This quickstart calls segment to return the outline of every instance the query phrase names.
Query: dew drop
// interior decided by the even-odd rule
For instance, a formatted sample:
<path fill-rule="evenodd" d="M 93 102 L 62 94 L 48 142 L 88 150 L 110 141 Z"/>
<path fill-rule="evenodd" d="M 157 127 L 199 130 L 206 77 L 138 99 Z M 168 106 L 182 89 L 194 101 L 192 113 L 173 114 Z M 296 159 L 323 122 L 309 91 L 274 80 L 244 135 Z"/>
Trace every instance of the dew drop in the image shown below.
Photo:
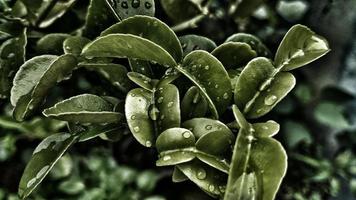
<path fill-rule="evenodd" d="M 9 53 L 7 57 L 9 59 L 15 57 L 15 53 Z"/>
<path fill-rule="evenodd" d="M 137 132 L 141 131 L 140 130 L 140 129 L 137 125 L 135 128 L 134 126 L 134 131 Z"/>
<path fill-rule="evenodd" d="M 228 93 L 224 93 L 223 97 L 224 99 L 228 99 L 229 97 Z"/>
<path fill-rule="evenodd" d="M 193 71 L 195 71 L 197 68 L 196 64 L 195 66 L 194 64 L 191 69 Z"/>
<path fill-rule="evenodd" d="M 145 7 L 146 9 L 150 9 L 152 6 L 153 5 L 149 2 L 145 2 Z"/>
<path fill-rule="evenodd" d="M 36 179 L 40 179 L 42 176 L 43 178 L 43 176 L 50 167 L 51 166 L 47 165 L 41 169 L 36 175 Z"/>
<path fill-rule="evenodd" d="M 167 155 L 166 154 L 163 158 L 164 161 L 167 161 L 171 159 L 171 156 Z"/>
<path fill-rule="evenodd" d="M 169 107 L 169 108 L 173 106 L 174 102 L 169 102 L 167 106 Z"/>
<path fill-rule="evenodd" d="M 225 193 L 226 187 L 224 186 L 219 186 L 219 189 L 221 193 Z"/>
<path fill-rule="evenodd" d="M 213 185 L 209 185 L 209 191 L 212 192 L 215 190 L 215 186 Z"/>
<path fill-rule="evenodd" d="M 269 106 L 274 104 L 277 100 L 278 99 L 277 96 L 274 95 L 270 95 L 268 96 L 264 99 L 264 103 L 267 105 L 269 105 Z"/>
<path fill-rule="evenodd" d="M 134 97 L 137 95 L 133 93 L 132 92 L 131 96 Z"/>
<path fill-rule="evenodd" d="M 121 3 L 121 7 L 125 9 L 129 8 L 128 7 L 128 3 L 125 1 L 124 1 Z"/>
<path fill-rule="evenodd" d="M 206 125 L 205 128 L 207 130 L 211 130 L 212 129 L 212 125 Z"/>
<path fill-rule="evenodd" d="M 140 5 L 140 0 L 132 0 L 132 3 L 131 4 L 133 8 L 138 8 Z"/>
<path fill-rule="evenodd" d="M 207 65 L 203 68 L 206 70 L 209 70 L 210 67 Z"/>
<path fill-rule="evenodd" d="M 159 104 L 162 103 L 164 98 L 163 97 L 159 97 L 157 101 Z"/>
<path fill-rule="evenodd" d="M 190 132 L 187 131 L 183 133 L 183 137 L 187 139 L 190 138 L 191 135 Z"/>
<path fill-rule="evenodd" d="M 131 120 L 135 120 L 136 118 L 135 114 L 134 116 L 133 114 L 131 117 Z"/>
<path fill-rule="evenodd" d="M 262 126 L 262 129 L 266 130 L 270 129 L 266 126 Z"/>
<path fill-rule="evenodd" d="M 67 50 L 71 50 L 71 47 L 69 46 L 65 46 L 66 51 Z"/>
<path fill-rule="evenodd" d="M 27 188 L 31 187 L 36 181 L 36 178 L 31 179 L 29 182 L 28 182 L 26 186 L 27 186 Z"/>
<path fill-rule="evenodd" d="M 202 180 L 206 178 L 207 175 L 205 170 L 203 168 L 199 168 L 197 171 L 196 175 L 198 179 Z"/>
<path fill-rule="evenodd" d="M 152 146 L 152 142 L 150 141 L 146 141 L 146 143 L 145 143 L 147 147 L 151 147 Z"/>

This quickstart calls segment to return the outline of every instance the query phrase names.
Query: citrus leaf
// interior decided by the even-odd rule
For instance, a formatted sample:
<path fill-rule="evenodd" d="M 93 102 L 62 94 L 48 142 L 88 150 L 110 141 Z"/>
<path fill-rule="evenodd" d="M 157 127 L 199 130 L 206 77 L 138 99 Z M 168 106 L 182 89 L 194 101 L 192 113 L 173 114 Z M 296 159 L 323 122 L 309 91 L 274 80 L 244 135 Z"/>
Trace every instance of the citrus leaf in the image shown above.
<path fill-rule="evenodd" d="M 197 35 L 186 35 L 179 37 L 180 42 L 183 49 L 183 56 L 185 56 L 191 52 L 195 50 L 204 50 L 210 52 L 214 50 L 217 47 L 214 41 L 210 40 L 209 38 Z"/>
<path fill-rule="evenodd" d="M 72 54 L 78 56 L 81 54 L 82 50 L 86 44 L 90 42 L 90 40 L 84 37 L 78 36 L 72 36 L 67 38 L 66 38 L 63 43 L 63 48 L 65 53 L 68 54 Z"/>
<path fill-rule="evenodd" d="M 44 98 L 51 88 L 61 81 L 65 79 L 72 71 L 77 65 L 76 59 L 73 55 L 68 54 L 58 57 L 59 56 L 46 55 L 35 57 L 29 60 L 22 65 L 20 69 L 16 74 L 14 80 L 13 86 L 11 90 L 11 103 L 15 108 L 13 114 L 16 120 L 21 121 L 29 115 L 33 110 L 39 106 Z"/>
<path fill-rule="evenodd" d="M 258 57 L 249 62 L 248 64 L 241 73 L 236 84 L 234 97 L 236 105 L 243 111 L 247 118 L 257 118 L 262 116 L 266 114 L 291 91 L 295 84 L 295 79 L 293 75 L 287 72 L 280 72 L 272 65 L 271 61 L 266 58 Z"/>
<path fill-rule="evenodd" d="M 70 36 L 69 34 L 61 33 L 52 33 L 46 35 L 39 40 L 38 40 L 36 45 L 36 49 L 39 54 L 48 54 L 59 55 L 63 54 L 63 42 Z"/>
<path fill-rule="evenodd" d="M 154 16 L 155 12 L 155 4 L 154 0 L 107 0 L 113 11 L 122 20 L 132 16 L 139 15 L 143 15 Z"/>
<path fill-rule="evenodd" d="M 172 177 L 172 181 L 177 183 L 178 182 L 182 182 L 188 180 L 189 180 L 187 176 L 186 177 L 182 171 L 180 171 L 180 169 L 176 166 L 175 165 Z"/>
<path fill-rule="evenodd" d="M 194 149 L 195 142 L 195 138 L 192 132 L 186 129 L 182 128 L 170 128 L 161 133 L 158 137 L 156 143 L 157 150 L 159 153 L 159 160 L 156 161 L 156 165 L 159 166 L 175 165 L 180 163 L 189 162 L 195 158 Z"/>
<path fill-rule="evenodd" d="M 131 71 L 139 73 L 152 78 L 153 76 L 153 72 L 151 66 L 149 62 L 135 59 L 127 59 L 129 60 L 129 64 L 131 69 Z"/>
<path fill-rule="evenodd" d="M 157 107 L 159 111 L 159 116 L 160 116 L 158 120 L 159 131 L 162 132 L 167 129 L 176 127 L 180 127 L 181 120 L 180 107 L 180 101 L 178 88 L 174 85 L 170 84 L 166 84 L 158 88 L 158 90 L 155 95 L 156 95 L 155 100 L 156 98 L 155 104 Z"/>
<path fill-rule="evenodd" d="M 154 43 L 146 39 L 136 36 L 129 34 L 109 34 L 109 35 L 101 37 L 88 44 L 83 50 L 82 55 L 89 58 L 96 57 L 128 58 L 137 59 L 155 62 L 161 65 L 165 66 L 169 66 L 173 67 L 177 65 L 176 63 L 169 53 L 161 47 Z"/>
<path fill-rule="evenodd" d="M 100 36 L 104 36 L 110 34 L 116 34 L 118 33 L 135 35 L 146 39 L 156 44 L 164 49 L 173 57 L 176 62 L 180 62 L 182 59 L 182 48 L 178 39 L 174 32 L 164 23 L 156 18 L 147 16 L 135 16 L 130 18 L 129 18 L 118 23 L 105 30 Z"/>
<path fill-rule="evenodd" d="M 219 114 L 222 114 L 226 109 L 230 103 L 232 94 L 231 93 L 231 84 L 227 73 L 222 64 L 213 56 L 207 52 L 201 50 L 197 50 L 187 55 L 184 59 L 182 64 L 182 68 L 178 67 L 177 69 L 193 82 L 199 89 L 201 93 L 205 97 L 209 104 L 209 106 L 214 117 L 214 118 L 218 119 Z"/>
<path fill-rule="evenodd" d="M 280 125 L 276 122 L 272 120 L 270 120 L 264 123 L 256 123 L 252 124 L 252 126 L 255 130 L 256 131 L 255 133 L 256 137 L 272 137 L 278 133 L 280 129 Z"/>
<path fill-rule="evenodd" d="M 212 55 L 214 55 L 223 65 L 226 69 L 234 69 L 245 66 L 249 61 L 256 57 L 256 53 L 255 51 L 251 49 L 250 45 L 244 43 L 238 42 L 226 42 L 228 43 L 224 43 L 213 50 Z"/>
<path fill-rule="evenodd" d="M 70 122 L 81 123 L 113 123 L 118 122 L 123 119 L 123 115 L 117 112 L 113 112 L 113 105 L 108 102 L 102 98 L 98 96 L 90 94 L 84 94 L 75 96 L 68 99 L 60 102 L 56 104 L 52 107 L 44 110 L 43 113 L 46 117 L 50 117 L 61 120 Z"/>
<path fill-rule="evenodd" d="M 151 147 L 155 139 L 155 133 L 152 121 L 150 118 L 148 111 L 150 106 L 152 102 L 152 96 L 151 92 L 136 88 L 130 91 L 127 95 L 125 103 L 125 114 L 128 125 L 133 135 L 138 142 L 143 145 L 147 147 Z"/>
<path fill-rule="evenodd" d="M 257 56 L 266 57 L 271 57 L 271 53 L 270 51 L 263 43 L 260 39 L 253 35 L 245 33 L 238 33 L 230 36 L 225 42 L 225 43 L 230 42 L 238 42 L 248 44 L 257 54 Z"/>
<path fill-rule="evenodd" d="M 185 163 L 177 165 L 178 167 L 184 174 L 186 176 L 193 182 L 198 185 L 201 189 L 211 196 L 216 197 L 223 195 L 225 191 L 226 179 L 226 175 L 207 165 L 198 160 L 194 160 L 191 162 Z"/>
<path fill-rule="evenodd" d="M 153 90 L 152 79 L 142 74 L 134 72 L 129 72 L 127 75 L 129 79 L 135 83 L 139 86 L 149 91 L 153 92 Z"/>
<path fill-rule="evenodd" d="M 277 51 L 275 58 L 275 62 L 276 66 L 284 71 L 292 70 L 303 66 L 321 57 L 330 51 L 328 43 L 324 38 L 316 34 L 311 30 L 307 27 L 302 25 L 295 25 L 289 30 L 283 39 Z"/>
<path fill-rule="evenodd" d="M 181 105 L 181 111 L 182 119 L 186 119 L 185 120 L 193 118 L 204 117 L 206 114 L 208 110 L 208 104 L 205 98 L 200 94 L 199 90 L 196 86 L 192 86 L 192 87 L 188 89 L 182 100 Z"/>
<path fill-rule="evenodd" d="M 58 133 L 48 137 L 41 142 L 34 151 L 31 159 L 27 165 L 20 181 L 18 193 L 20 198 L 24 199 L 31 194 L 31 193 L 42 181 L 59 159 L 76 140 L 79 136 L 71 135 L 68 133 Z"/>

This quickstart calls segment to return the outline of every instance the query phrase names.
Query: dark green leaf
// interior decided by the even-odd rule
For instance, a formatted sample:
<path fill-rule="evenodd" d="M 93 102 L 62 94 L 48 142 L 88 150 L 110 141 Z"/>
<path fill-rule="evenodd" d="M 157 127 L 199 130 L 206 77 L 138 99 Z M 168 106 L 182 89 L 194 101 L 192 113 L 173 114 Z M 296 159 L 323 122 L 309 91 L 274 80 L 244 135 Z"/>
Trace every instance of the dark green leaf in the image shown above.
<path fill-rule="evenodd" d="M 252 12 L 260 6 L 265 0 L 234 0 L 230 2 L 229 13 L 238 18 L 245 18 L 250 16 Z"/>
<path fill-rule="evenodd" d="M 143 15 L 154 16 L 155 12 L 155 4 L 154 0 L 107 0 L 113 11 L 121 19 L 125 19 L 132 16 L 139 15 Z"/>
<path fill-rule="evenodd" d="M 161 5 L 162 7 L 165 11 L 168 16 L 176 23 L 178 23 L 183 21 L 188 20 L 201 13 L 201 11 L 198 3 L 195 3 L 195 1 L 186 0 L 174 1 L 160 0 Z"/>
<path fill-rule="evenodd" d="M 179 37 L 179 39 L 183 49 L 183 56 L 185 56 L 191 52 L 195 50 L 204 50 L 210 52 L 214 50 L 217 47 L 214 41 L 210 40 L 209 38 L 197 35 L 186 35 Z"/>
<path fill-rule="evenodd" d="M 77 0 L 67 0 L 65 1 L 57 1 L 56 3 L 50 11 L 46 16 L 39 24 L 39 28 L 46 28 L 53 24 L 53 22 L 54 22 L 65 14 Z"/>
<path fill-rule="evenodd" d="M 191 86 L 193 87 L 189 88 L 182 100 L 181 105 L 181 111 L 182 119 L 186 119 L 185 120 L 193 118 L 204 117 L 206 114 L 208 110 L 208 104 L 206 100 L 203 95 L 200 94 L 199 89 L 195 86 Z"/>
<path fill-rule="evenodd" d="M 81 54 L 82 50 L 86 44 L 90 42 L 90 40 L 84 37 L 78 36 L 72 36 L 67 38 L 66 38 L 63 43 L 63 48 L 65 53 L 68 54 L 72 54 L 78 56 Z"/>
<path fill-rule="evenodd" d="M 36 49 L 38 53 L 43 54 L 48 54 L 59 55 L 63 54 L 63 42 L 70 36 L 69 34 L 61 33 L 52 33 L 46 35 L 39 40 L 37 42 Z"/>
<path fill-rule="evenodd" d="M 129 72 L 127 75 L 129 79 L 135 83 L 139 86 L 143 88 L 152 92 L 153 90 L 153 86 L 152 79 L 142 74 L 134 72 Z"/>
<path fill-rule="evenodd" d="M 256 52 L 258 56 L 263 57 L 271 57 L 271 53 L 267 47 L 266 47 L 260 39 L 253 35 L 245 33 L 238 33 L 231 36 L 227 39 L 225 43 L 230 42 L 238 42 L 247 44 Z"/>

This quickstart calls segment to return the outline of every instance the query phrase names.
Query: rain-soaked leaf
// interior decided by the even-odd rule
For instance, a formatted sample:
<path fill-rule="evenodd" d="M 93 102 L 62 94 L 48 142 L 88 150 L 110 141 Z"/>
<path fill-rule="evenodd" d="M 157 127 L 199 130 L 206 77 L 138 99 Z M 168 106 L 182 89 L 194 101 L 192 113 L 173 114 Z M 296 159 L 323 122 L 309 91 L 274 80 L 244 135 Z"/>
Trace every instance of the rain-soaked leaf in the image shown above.
<path fill-rule="evenodd" d="M 75 96 L 60 102 L 56 104 L 52 107 L 44 110 L 43 113 L 46 117 L 50 117 L 61 120 L 78 123 L 114 123 L 118 122 L 124 118 L 123 114 L 117 112 L 113 112 L 113 105 L 109 103 L 109 102 L 98 96 L 90 94 L 85 94 L 81 95 Z"/>
<path fill-rule="evenodd" d="M 11 103 L 15 108 L 13 114 L 16 120 L 21 121 L 29 115 L 34 109 L 40 105 L 43 99 L 52 87 L 56 85 L 58 81 L 59 82 L 67 78 L 67 76 L 71 74 L 72 70 L 76 67 L 77 63 L 76 59 L 74 56 L 67 54 L 68 55 L 58 56 L 46 55 L 35 57 L 27 61 L 21 66 L 20 70 L 16 73 L 11 91 Z"/>
<path fill-rule="evenodd" d="M 101 75 L 106 79 L 114 86 L 121 91 L 125 93 L 127 93 L 132 86 L 131 82 L 127 76 L 127 70 L 125 66 L 119 64 L 107 63 L 80 63 L 80 65 L 78 66 L 84 67 L 87 69 L 98 72 Z"/>
<path fill-rule="evenodd" d="M 83 30 L 83 36 L 88 37 L 86 38 L 92 39 L 100 35 L 101 31 L 105 30 L 106 28 L 110 26 L 117 21 L 112 13 L 105 0 L 90 0 L 90 2 L 87 13 Z"/>
<path fill-rule="evenodd" d="M 287 72 L 280 72 L 272 65 L 271 61 L 266 58 L 260 57 L 254 59 L 250 62 L 248 64 L 241 73 L 236 84 L 235 91 L 235 104 L 243 111 L 247 118 L 257 118 L 262 116 L 269 112 L 272 108 L 288 94 L 295 84 L 295 79 L 293 75 Z"/>
<path fill-rule="evenodd" d="M 311 30 L 307 27 L 302 25 L 295 25 L 288 31 L 281 43 L 277 51 L 275 58 L 275 65 L 283 71 L 287 71 L 295 69 L 305 65 L 323 56 L 330 51 L 328 42 L 322 37 L 316 34 Z"/>
<path fill-rule="evenodd" d="M 180 163 L 189 162 L 195 158 L 194 148 L 195 150 L 195 138 L 192 132 L 186 129 L 182 128 L 170 128 L 161 133 L 158 137 L 156 143 L 157 150 L 159 153 L 159 158 L 156 162 L 156 166 L 160 166 L 175 165 Z"/>
<path fill-rule="evenodd" d="M 182 67 L 176 68 L 181 72 L 195 84 L 199 89 L 201 93 L 208 102 L 210 108 L 214 118 L 218 119 L 219 114 L 222 114 L 227 108 L 230 103 L 232 94 L 231 91 L 231 85 L 229 77 L 226 71 L 221 63 L 213 56 L 207 52 L 202 50 L 198 50 L 191 53 L 184 58 L 182 65 Z"/>
<path fill-rule="evenodd" d="M 66 38 L 63 43 L 63 49 L 66 54 L 72 54 L 78 56 L 81 54 L 82 50 L 86 44 L 90 42 L 90 40 L 84 37 L 78 36 L 73 36 Z"/>
<path fill-rule="evenodd" d="M 82 55 L 88 58 L 99 57 L 122 58 L 126 58 L 137 59 L 154 62 L 164 66 L 169 66 L 173 67 L 177 65 L 171 55 L 165 50 L 161 47 L 154 43 L 148 40 L 141 37 L 130 34 L 111 34 L 101 37 L 88 44 L 83 50 Z"/>
<path fill-rule="evenodd" d="M 39 54 L 48 54 L 59 55 L 63 54 L 63 42 L 70 36 L 69 34 L 61 33 L 52 33 L 46 35 L 39 40 L 37 42 L 36 49 Z"/>
<path fill-rule="evenodd" d="M 50 11 L 42 21 L 38 24 L 39 28 L 46 28 L 53 24 L 53 22 L 54 22 L 65 14 L 77 0 L 67 0 L 65 1 L 57 1 L 56 3 Z"/>
<path fill-rule="evenodd" d="M 27 40 L 26 29 L 23 27 L 16 37 L 8 39 L 1 44 L 0 49 L 0 99 L 8 97 L 9 95 L 12 84 L 12 81 L 14 74 L 18 69 L 25 61 L 25 55 L 26 51 L 25 48 L 27 44 Z"/>
<path fill-rule="evenodd" d="M 139 15 L 141 15 L 154 16 L 155 12 L 155 1 L 153 0 L 106 0 L 109 4 L 111 6 L 112 12 L 113 12 L 122 20 L 132 16 Z"/>
<path fill-rule="evenodd" d="M 182 48 L 180 43 L 177 37 L 173 31 L 164 23 L 156 18 L 147 16 L 136 16 L 129 18 L 118 23 L 105 30 L 100 36 L 105 36 L 109 34 L 119 34 L 117 33 L 126 34 L 130 34 L 138 36 L 145 39 L 149 40 L 162 48 L 168 52 L 176 62 L 180 62 L 182 59 Z M 154 49 L 150 50 L 154 52 Z M 136 47 L 133 45 L 134 49 Z"/>
<path fill-rule="evenodd" d="M 153 84 L 152 79 L 142 74 L 134 72 L 129 72 L 127 75 L 129 79 L 135 83 L 139 86 L 143 88 L 152 92 L 154 87 Z"/>
<path fill-rule="evenodd" d="M 58 133 L 48 137 L 41 142 L 34 151 L 32 157 L 30 161 L 27 165 L 20 181 L 18 193 L 20 198 L 24 199 L 31 194 L 31 193 L 41 182 L 49 172 L 59 159 L 76 140 L 79 137 L 75 135 L 71 135 L 68 133 Z"/>
<path fill-rule="evenodd" d="M 186 176 L 193 182 L 198 185 L 201 189 L 211 196 L 216 197 L 222 196 L 225 191 L 227 176 L 227 175 L 209 166 L 198 160 L 194 160 L 191 162 L 185 163 L 177 165 L 178 167 L 184 174 Z"/>
<path fill-rule="evenodd" d="M 230 169 L 227 187 L 224 200 L 232 200 L 253 199 L 270 200 L 274 199 L 282 180 L 285 175 L 287 166 L 287 157 L 283 148 L 279 142 L 269 137 L 267 137 L 262 133 L 256 133 L 261 129 L 256 129 L 244 119 L 242 114 L 236 105 L 233 105 L 233 111 L 236 119 L 240 125 L 240 130 L 237 137 L 233 153 Z"/>
<path fill-rule="evenodd" d="M 271 137 L 275 135 L 279 132 L 280 128 L 280 125 L 276 122 L 272 120 L 270 120 L 264 123 L 256 123 L 252 124 L 252 126 L 255 130 L 256 131 L 255 133 L 257 137 Z"/>
<path fill-rule="evenodd" d="M 186 120 L 189 119 L 193 118 L 204 117 L 206 114 L 208 110 L 208 104 L 205 98 L 201 95 L 199 90 L 196 86 L 192 86 L 192 87 L 188 89 L 182 100 L 181 105 L 181 111 L 182 119 Z"/>
<path fill-rule="evenodd" d="M 153 124 L 151 119 L 149 115 L 149 108 L 152 102 L 152 93 L 146 90 L 136 88 L 130 91 L 127 95 L 125 103 L 125 114 L 128 125 L 133 135 L 138 142 L 143 145 L 147 147 L 152 147 L 155 140 L 155 132 Z"/>
<path fill-rule="evenodd" d="M 96 124 L 88 127 L 83 130 L 79 139 L 79 142 L 84 142 L 90 140 L 99 136 L 103 139 L 103 137 L 110 141 L 112 137 L 110 136 L 116 135 L 119 139 L 123 134 L 123 129 L 125 129 L 118 124 L 112 124 L 104 125 Z M 109 136 L 110 138 L 107 137 Z"/>
<path fill-rule="evenodd" d="M 226 69 L 236 69 L 244 66 L 251 60 L 256 57 L 256 53 L 252 48 L 251 50 L 251 46 L 245 43 L 237 42 L 226 42 L 228 43 L 224 43 L 216 48 L 212 53 L 223 65 Z"/>
<path fill-rule="evenodd" d="M 169 84 L 162 86 L 158 88 L 157 92 L 155 94 L 155 105 L 156 105 L 159 112 L 159 117 L 157 120 L 160 133 L 167 129 L 176 127 L 180 127 L 181 120 L 180 107 L 180 101 L 178 88 L 175 85 Z"/>
<path fill-rule="evenodd" d="M 129 63 L 131 70 L 131 71 L 139 73 L 151 78 L 155 76 L 153 76 L 153 71 L 149 62 L 148 61 L 144 61 L 135 59 L 129 59 Z"/>
<path fill-rule="evenodd" d="M 271 53 L 269 50 L 263 43 L 260 39 L 253 35 L 245 33 L 236 33 L 238 34 L 234 34 L 227 39 L 225 43 L 230 42 L 238 42 L 248 44 L 257 54 L 257 56 L 264 57 L 271 57 Z"/>
<path fill-rule="evenodd" d="M 185 56 L 191 52 L 195 50 L 204 50 L 210 52 L 214 50 L 217 46 L 216 46 L 215 42 L 208 38 L 203 36 L 195 35 L 185 35 L 180 37 L 179 38 L 179 39 L 183 49 L 183 56 Z"/>

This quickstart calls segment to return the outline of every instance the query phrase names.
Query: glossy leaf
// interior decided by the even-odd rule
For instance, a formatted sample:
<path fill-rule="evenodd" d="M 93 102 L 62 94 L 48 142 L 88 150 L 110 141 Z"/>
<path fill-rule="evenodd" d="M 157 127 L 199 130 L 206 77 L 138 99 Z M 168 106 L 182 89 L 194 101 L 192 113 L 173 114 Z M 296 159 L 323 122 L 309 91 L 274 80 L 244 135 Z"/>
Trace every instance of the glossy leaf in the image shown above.
<path fill-rule="evenodd" d="M 183 172 L 176 166 L 175 165 L 172 177 L 172 181 L 177 183 L 178 182 L 182 182 L 188 180 L 189 180 L 187 176 L 185 176 Z"/>
<path fill-rule="evenodd" d="M 25 62 L 25 55 L 26 51 L 25 48 L 27 44 L 27 33 L 25 28 L 22 28 L 20 32 L 15 38 L 11 38 L 3 42 L 0 47 L 0 99 L 8 97 L 11 89 L 13 76 L 15 71 L 17 71 L 20 66 Z"/>
<path fill-rule="evenodd" d="M 139 86 L 143 88 L 152 92 L 153 90 L 153 86 L 152 79 L 142 74 L 134 72 L 129 72 L 127 75 L 129 79 L 135 83 Z"/>
<path fill-rule="evenodd" d="M 226 69 L 234 69 L 245 66 L 249 61 L 256 57 L 256 52 L 247 44 L 239 42 L 226 42 L 228 43 L 224 43 L 216 48 L 212 53 L 223 65 Z"/>
<path fill-rule="evenodd" d="M 129 90 L 132 86 L 132 84 L 127 76 L 127 69 L 123 65 L 110 63 L 84 63 L 86 62 L 78 64 L 80 67 L 84 67 L 90 70 L 98 72 L 101 75 L 110 82 L 110 83 L 121 91 L 125 93 L 129 91 Z"/>
<path fill-rule="evenodd" d="M 136 36 L 129 34 L 109 34 L 109 35 L 101 37 L 88 44 L 83 50 L 82 55 L 90 58 L 95 57 L 128 58 L 137 59 L 155 62 L 161 65 L 175 67 L 176 63 L 169 53 L 161 47 L 154 43 L 146 39 Z"/>
<path fill-rule="evenodd" d="M 113 123 L 118 122 L 123 119 L 123 114 L 117 112 L 113 112 L 113 105 L 108 102 L 102 98 L 98 96 L 89 94 L 84 94 L 82 95 L 75 96 L 63 101 L 56 104 L 52 107 L 44 110 L 43 113 L 46 117 L 51 117 L 53 118 L 70 122 L 83 123 Z"/>
<path fill-rule="evenodd" d="M 16 73 L 13 86 L 11 90 L 11 103 L 15 108 L 13 114 L 15 118 L 20 121 L 27 117 L 36 107 L 40 105 L 43 99 L 51 88 L 71 74 L 72 70 L 76 67 L 77 62 L 75 57 L 71 55 L 67 54 L 59 57 L 56 56 L 46 55 L 35 57 L 29 60 L 21 66 L 20 70 Z"/>
<path fill-rule="evenodd" d="M 30 161 L 27 165 L 20 181 L 18 193 L 21 199 L 24 199 L 31 194 L 31 193 L 41 182 L 60 158 L 75 141 L 78 137 L 74 135 L 71 135 L 67 133 L 58 133 L 48 137 L 41 142 L 34 151 L 32 157 Z"/>
<path fill-rule="evenodd" d="M 324 38 L 316 34 L 311 30 L 305 26 L 301 25 L 294 25 L 288 32 L 283 39 L 277 51 L 275 58 L 275 63 L 277 67 L 282 68 L 283 71 L 287 71 L 295 69 L 305 65 L 321 57 L 330 51 L 328 43 Z"/>
<path fill-rule="evenodd" d="M 115 0 L 107 0 L 107 1 L 115 13 L 122 20 L 132 16 L 139 15 L 143 15 L 154 16 L 155 12 L 155 4 L 154 0 L 121 0 L 123 1 Z"/>
<path fill-rule="evenodd" d="M 222 64 L 214 57 L 210 54 L 205 51 L 198 50 L 191 53 L 185 57 L 182 64 L 182 68 L 176 68 L 181 72 L 188 78 L 197 86 L 208 102 L 212 113 L 214 118 L 218 118 L 219 114 L 222 114 L 230 103 L 232 94 L 231 93 L 231 84 L 227 73 Z"/>
<path fill-rule="evenodd" d="M 157 107 L 159 111 L 159 120 L 158 118 L 159 131 L 162 132 L 167 129 L 176 127 L 180 127 L 181 120 L 180 105 L 180 101 L 178 88 L 175 85 L 169 84 L 162 86 L 158 88 L 158 90 L 155 94 L 155 100 L 156 98 L 155 104 Z"/>
<path fill-rule="evenodd" d="M 82 50 L 86 44 L 90 42 L 90 40 L 84 37 L 78 36 L 71 36 L 64 40 L 63 45 L 64 52 L 67 54 L 72 54 L 78 56 L 81 54 Z"/>
<path fill-rule="evenodd" d="M 81 135 L 79 139 L 79 142 L 84 142 L 90 140 L 99 136 L 103 139 L 104 138 L 109 138 L 105 140 L 107 140 L 111 141 L 110 138 L 107 137 L 107 135 L 110 136 L 114 134 L 115 135 L 120 138 L 123 134 L 122 133 L 123 128 L 118 124 L 114 124 L 102 125 L 96 124 L 98 125 L 92 125 L 88 127 L 87 127 L 85 131 L 81 132 Z"/>
<path fill-rule="evenodd" d="M 155 140 L 155 132 L 152 121 L 149 115 L 149 108 L 152 102 L 152 96 L 151 92 L 136 88 L 130 91 L 127 95 L 125 103 L 125 114 L 128 125 L 133 135 L 138 142 L 143 145 L 147 147 L 152 147 Z"/>
<path fill-rule="evenodd" d="M 260 39 L 253 35 L 245 33 L 239 33 L 231 35 L 228 39 L 227 39 L 225 43 L 232 42 L 238 42 L 248 44 L 257 54 L 257 56 L 266 57 L 271 57 L 271 53 L 270 51 L 263 43 Z"/>
<path fill-rule="evenodd" d="M 282 72 L 278 73 L 278 71 L 272 64 L 269 60 L 265 58 L 260 57 L 254 59 L 250 62 L 248 64 L 241 73 L 236 84 L 235 91 L 235 102 L 238 107 L 245 113 L 247 118 L 257 118 L 262 116 L 269 112 L 272 108 L 288 94 L 295 84 L 295 79 L 293 75 L 287 72 Z"/>
<path fill-rule="evenodd" d="M 156 161 L 156 165 L 159 166 L 175 165 L 180 163 L 189 162 L 195 158 L 194 149 L 195 142 L 195 138 L 192 132 L 186 129 L 182 128 L 170 128 L 161 133 L 158 137 L 156 143 L 157 150 L 159 153 L 159 160 Z"/>
<path fill-rule="evenodd" d="M 206 165 L 200 161 L 196 160 L 194 160 L 194 161 L 177 165 L 178 167 L 184 174 L 186 176 L 193 182 L 199 186 L 204 191 L 211 196 L 216 197 L 222 196 L 225 191 L 226 179 L 226 175 L 221 172 L 217 171 L 217 170 Z"/>
<path fill-rule="evenodd" d="M 148 61 L 144 61 L 135 59 L 129 59 L 129 64 L 132 71 L 135 72 L 139 73 L 151 78 L 153 77 L 153 72 L 150 63 Z"/>
<path fill-rule="evenodd" d="M 252 124 L 252 126 L 255 130 L 256 131 L 255 133 L 256 137 L 272 137 L 278 133 L 280 129 L 280 125 L 276 122 L 272 120 L 270 120 L 264 123 L 256 123 Z"/>
<path fill-rule="evenodd" d="M 164 23 L 156 18 L 151 17 L 147 16 L 136 16 L 129 18 L 118 23 L 105 30 L 100 36 L 105 36 L 109 34 L 115 34 L 119 33 L 126 34 L 132 34 L 146 39 L 156 44 L 164 49 L 173 57 L 176 62 L 180 62 L 182 59 L 182 48 L 178 39 L 174 32 Z"/>
<path fill-rule="evenodd" d="M 56 2 L 56 3 L 43 20 L 38 24 L 39 28 L 46 28 L 53 24 L 56 20 L 62 17 L 71 7 L 77 0 L 67 0 L 65 1 L 60 1 Z"/>
<path fill-rule="evenodd" d="M 215 42 L 210 39 L 209 38 L 197 35 L 185 35 L 180 37 L 179 38 L 179 39 L 183 49 L 183 55 L 185 56 L 191 52 L 195 50 L 204 50 L 210 52 L 214 50 L 217 46 L 216 46 Z"/>
<path fill-rule="evenodd" d="M 63 42 L 70 36 L 69 34 L 61 33 L 52 33 L 46 35 L 39 40 L 37 41 L 36 50 L 41 54 L 48 54 L 59 55 L 63 54 Z"/>
<path fill-rule="evenodd" d="M 193 118 L 204 117 L 206 114 L 208 110 L 208 104 L 205 98 L 201 95 L 199 90 L 196 86 L 192 86 L 192 87 L 188 89 L 182 100 L 181 105 L 181 111 L 182 119 L 189 119 Z"/>

